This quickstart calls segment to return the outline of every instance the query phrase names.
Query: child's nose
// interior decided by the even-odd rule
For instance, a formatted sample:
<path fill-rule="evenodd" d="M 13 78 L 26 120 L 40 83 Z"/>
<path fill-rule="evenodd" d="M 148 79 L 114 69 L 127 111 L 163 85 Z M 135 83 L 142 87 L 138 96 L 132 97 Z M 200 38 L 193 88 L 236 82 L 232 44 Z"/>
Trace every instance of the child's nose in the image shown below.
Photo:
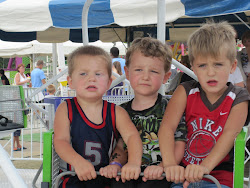
<path fill-rule="evenodd" d="M 91 81 L 95 81 L 96 79 L 95 74 L 89 74 L 89 79 L 87 80 Z"/>
<path fill-rule="evenodd" d="M 208 71 L 207 71 L 209 76 L 213 76 L 215 74 L 215 70 L 214 67 L 210 66 L 209 68 L 208 66 Z"/>
<path fill-rule="evenodd" d="M 143 79 L 148 79 L 149 77 L 149 75 L 148 71 L 144 71 L 143 74 Z"/>

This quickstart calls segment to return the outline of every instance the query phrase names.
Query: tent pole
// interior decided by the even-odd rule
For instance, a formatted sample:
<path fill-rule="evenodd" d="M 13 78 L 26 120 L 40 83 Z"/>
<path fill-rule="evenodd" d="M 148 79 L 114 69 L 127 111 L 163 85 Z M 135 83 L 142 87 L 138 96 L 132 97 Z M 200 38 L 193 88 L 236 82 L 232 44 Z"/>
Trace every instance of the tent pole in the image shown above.
<path fill-rule="evenodd" d="M 158 7 L 157 16 L 157 39 L 161 41 L 161 42 L 165 44 L 165 35 L 166 31 L 165 20 L 166 9 L 165 0 L 158 0 L 157 7 Z"/>
<path fill-rule="evenodd" d="M 89 8 L 93 1 L 94 0 L 87 0 L 84 5 L 82 13 L 82 37 L 83 45 L 87 45 L 89 43 L 88 30 L 88 14 Z"/>
<path fill-rule="evenodd" d="M 52 46 L 52 56 L 53 64 L 52 62 L 53 72 L 53 77 L 56 76 L 57 61 L 57 48 L 56 43 L 53 43 Z"/>
<path fill-rule="evenodd" d="M 244 21 L 236 14 L 233 15 L 238 18 L 244 25 L 247 25 L 245 26 L 249 28 L 247 29 L 250 29 L 250 26 L 249 25 L 244 22 L 246 21 Z"/>
<path fill-rule="evenodd" d="M 164 45 L 165 43 L 165 36 L 166 30 L 165 21 L 165 17 L 166 9 L 165 0 L 157 0 L 157 10 L 158 8 L 157 13 L 157 39 L 161 41 Z M 162 85 L 158 92 L 162 94 L 163 95 L 165 95 L 165 89 L 163 83 Z"/>

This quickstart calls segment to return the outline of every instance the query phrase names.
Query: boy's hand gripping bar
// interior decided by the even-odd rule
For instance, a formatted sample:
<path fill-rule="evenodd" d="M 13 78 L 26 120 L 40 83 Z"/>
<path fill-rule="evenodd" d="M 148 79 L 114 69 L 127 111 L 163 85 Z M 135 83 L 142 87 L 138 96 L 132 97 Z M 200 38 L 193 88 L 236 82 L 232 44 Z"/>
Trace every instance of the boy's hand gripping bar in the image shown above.
<path fill-rule="evenodd" d="M 58 175 L 55 181 L 55 183 L 54 188 L 58 188 L 59 184 L 59 180 L 62 179 L 60 178 L 66 175 L 70 175 L 75 176 L 76 174 L 75 172 L 71 171 L 66 171 L 68 172 L 63 172 Z M 218 180 L 212 176 L 210 175 L 204 175 L 203 177 L 212 181 L 216 184 L 217 188 L 221 188 L 221 186 Z M 140 176 L 144 176 L 144 173 L 142 172 L 141 171 Z M 121 172 L 118 172 L 117 175 L 120 176 L 121 174 Z M 96 175 L 100 175 L 99 171 L 95 172 L 98 174 Z M 165 177 L 166 176 L 164 172 L 162 175 L 163 176 Z"/>

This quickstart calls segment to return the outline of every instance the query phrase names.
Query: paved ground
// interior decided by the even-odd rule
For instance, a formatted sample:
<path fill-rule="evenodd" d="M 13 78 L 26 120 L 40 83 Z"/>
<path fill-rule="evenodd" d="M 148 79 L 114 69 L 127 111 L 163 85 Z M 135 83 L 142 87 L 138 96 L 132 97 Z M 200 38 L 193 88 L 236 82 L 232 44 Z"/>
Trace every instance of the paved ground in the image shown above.
<path fill-rule="evenodd" d="M 22 156 L 23 155 L 23 158 L 27 158 L 27 159 L 31 157 L 31 154 L 32 154 L 32 157 L 35 160 L 13 160 L 13 164 L 19 169 L 25 169 L 23 168 L 30 169 L 38 169 L 40 166 L 42 162 L 42 161 L 39 159 L 41 154 L 41 159 L 42 157 L 42 149 L 40 154 L 40 143 L 36 142 L 33 142 L 31 147 L 31 144 L 31 142 L 23 142 L 23 145 L 28 149 L 23 150 L 23 154 L 22 153 L 22 151 L 13 151 L 13 157 L 16 158 L 21 158 Z M 10 156 L 11 153 L 11 150 L 10 143 L 4 148 Z M 3 146 L 5 145 L 8 140 L 0 140 L 0 144 Z M 31 149 L 32 147 L 32 152 L 33 153 L 31 153 Z"/>

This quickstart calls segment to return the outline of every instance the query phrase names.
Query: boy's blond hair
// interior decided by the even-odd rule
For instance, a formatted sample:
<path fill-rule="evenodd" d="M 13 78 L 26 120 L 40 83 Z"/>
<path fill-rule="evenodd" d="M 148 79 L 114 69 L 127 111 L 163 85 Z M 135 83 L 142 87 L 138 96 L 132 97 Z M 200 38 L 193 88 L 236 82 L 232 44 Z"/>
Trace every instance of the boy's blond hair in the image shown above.
<path fill-rule="evenodd" d="M 47 90 L 50 94 L 54 94 L 56 90 L 55 85 L 51 84 L 47 87 Z"/>
<path fill-rule="evenodd" d="M 131 47 L 130 46 L 126 54 L 126 65 L 128 68 L 131 62 L 131 58 L 134 53 L 134 52 L 139 51 L 145 56 L 148 57 L 156 57 L 160 59 L 164 62 L 164 68 L 165 72 L 168 72 L 170 70 L 172 59 L 172 51 L 168 45 L 165 45 L 160 41 L 156 39 L 148 37 L 144 37 L 146 38 L 138 38 L 133 41 Z"/>
<path fill-rule="evenodd" d="M 86 45 L 78 48 L 71 53 L 68 59 L 68 73 L 71 77 L 74 70 L 74 68 L 75 58 L 81 56 L 85 55 L 94 56 L 98 56 L 102 57 L 105 62 L 106 60 L 107 66 L 107 68 L 109 77 L 111 77 L 112 71 L 112 61 L 110 55 L 102 49 L 102 48 L 90 45 Z"/>
<path fill-rule="evenodd" d="M 220 55 L 223 50 L 227 50 L 227 58 L 232 62 L 234 62 L 236 58 L 236 44 L 235 39 L 236 33 L 233 27 L 226 22 L 222 22 L 216 23 L 212 21 L 209 21 L 209 22 L 203 25 L 196 31 L 191 35 L 188 41 L 188 47 L 189 59 L 192 66 L 196 56 L 211 56 L 215 58 L 216 58 Z"/>

